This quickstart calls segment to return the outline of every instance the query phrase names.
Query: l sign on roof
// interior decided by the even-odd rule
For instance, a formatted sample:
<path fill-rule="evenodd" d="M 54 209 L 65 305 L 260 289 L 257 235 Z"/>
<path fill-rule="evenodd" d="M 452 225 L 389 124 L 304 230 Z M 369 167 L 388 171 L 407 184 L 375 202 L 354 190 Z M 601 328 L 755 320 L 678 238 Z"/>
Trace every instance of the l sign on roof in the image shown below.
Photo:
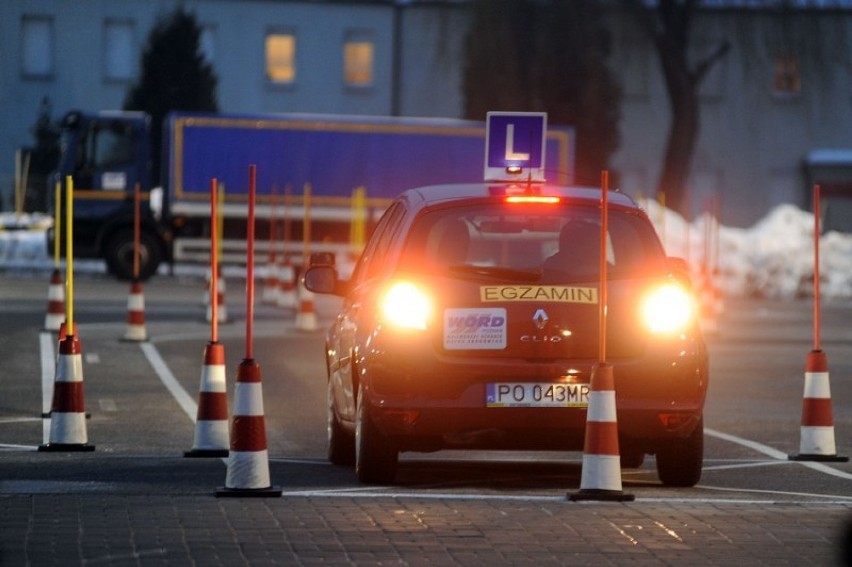
<path fill-rule="evenodd" d="M 484 177 L 486 181 L 544 181 L 544 170 L 546 123 L 547 113 L 504 112 L 488 112 L 487 117 L 487 127 Z"/>

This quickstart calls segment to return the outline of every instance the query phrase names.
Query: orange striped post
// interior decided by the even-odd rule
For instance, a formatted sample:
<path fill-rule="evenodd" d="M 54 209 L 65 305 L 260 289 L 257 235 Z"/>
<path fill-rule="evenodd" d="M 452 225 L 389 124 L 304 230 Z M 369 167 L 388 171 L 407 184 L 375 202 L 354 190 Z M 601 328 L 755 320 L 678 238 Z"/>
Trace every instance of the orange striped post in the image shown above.
<path fill-rule="evenodd" d="M 293 308 L 297 307 L 296 285 L 296 277 L 290 253 L 288 251 L 291 230 L 290 207 L 292 199 L 291 188 L 288 184 L 285 188 L 283 207 L 283 223 L 282 250 L 278 273 L 279 281 L 279 290 L 277 298 L 278 307 Z"/>
<path fill-rule="evenodd" d="M 608 171 L 602 171 L 602 180 L 600 255 L 599 331 L 599 363 L 592 369 L 586 425 L 580 491 L 567 495 L 570 501 L 594 500 L 615 501 L 633 501 L 636 496 L 622 492 L 615 389 L 613 369 L 606 361 L 606 318 L 608 297 L 607 274 L 608 194 Z"/>
<path fill-rule="evenodd" d="M 820 186 L 816 184 L 813 188 L 814 226 L 814 279 L 813 330 L 814 342 L 812 351 L 807 354 L 806 365 L 800 433 L 800 452 L 796 455 L 788 455 L 789 460 L 798 461 L 813 461 L 846 462 L 849 458 L 836 455 L 835 438 L 827 357 L 821 347 L 819 242 L 820 236 Z"/>
<path fill-rule="evenodd" d="M 229 450 L 228 412 L 224 345 L 218 342 L 218 328 L 217 305 L 215 301 L 212 305 L 211 330 L 211 338 L 205 347 L 200 382 L 193 445 L 192 449 L 184 453 L 184 457 L 228 457 Z M 210 183 L 211 219 L 211 293 L 215 295 L 218 290 L 218 279 L 215 268 L 218 264 L 217 203 L 218 195 L 217 179 L 213 178 Z"/>
<path fill-rule="evenodd" d="M 249 171 L 249 198 L 247 235 L 246 336 L 246 355 L 238 367 L 234 403 L 234 414 L 230 442 L 230 449 L 225 486 L 217 490 L 216 497 L 235 497 L 251 496 L 260 497 L 281 496 L 282 490 L 271 485 L 269 471 L 268 454 L 260 367 L 253 357 L 254 269 L 254 246 L 256 179 L 256 166 L 251 164 Z"/>
<path fill-rule="evenodd" d="M 48 302 L 44 328 L 47 331 L 58 331 L 65 319 L 65 300 L 62 277 L 60 271 L 60 252 L 61 204 L 61 182 L 57 180 L 55 185 L 54 206 L 54 244 L 53 248 L 54 266 L 48 292 Z"/>
<path fill-rule="evenodd" d="M 145 326 L 144 309 L 144 296 L 141 282 L 139 278 L 140 266 L 140 241 L 141 225 L 140 202 L 140 186 L 137 182 L 134 188 L 134 233 L 133 256 L 133 279 L 127 303 L 128 314 L 126 330 L 123 340 L 140 342 L 147 340 L 147 331 Z"/>

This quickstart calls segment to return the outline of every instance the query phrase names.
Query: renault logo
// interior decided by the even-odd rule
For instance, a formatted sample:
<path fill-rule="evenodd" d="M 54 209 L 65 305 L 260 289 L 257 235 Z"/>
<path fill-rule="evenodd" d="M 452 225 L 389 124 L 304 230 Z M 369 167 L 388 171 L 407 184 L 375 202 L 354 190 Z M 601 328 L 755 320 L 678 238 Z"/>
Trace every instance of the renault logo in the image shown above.
<path fill-rule="evenodd" d="M 544 309 L 538 308 L 533 316 L 533 321 L 537 329 L 540 330 L 544 329 L 548 322 L 549 318 Z"/>

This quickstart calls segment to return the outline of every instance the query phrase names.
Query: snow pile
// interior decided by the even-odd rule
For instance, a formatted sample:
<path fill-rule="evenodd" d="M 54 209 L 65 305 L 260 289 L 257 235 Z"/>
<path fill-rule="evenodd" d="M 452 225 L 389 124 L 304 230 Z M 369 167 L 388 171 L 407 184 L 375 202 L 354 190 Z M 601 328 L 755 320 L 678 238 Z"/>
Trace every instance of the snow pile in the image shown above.
<path fill-rule="evenodd" d="M 779 205 L 755 225 L 747 229 L 717 226 L 705 215 L 688 224 L 680 215 L 659 206 L 653 199 L 643 203 L 658 231 L 669 255 L 686 258 L 697 271 L 708 257 L 710 267 L 716 267 L 716 284 L 727 296 L 756 296 L 778 298 L 790 298 L 812 294 L 814 255 L 814 221 L 812 213 L 803 211 L 791 205 Z M 53 261 L 46 248 L 45 229 L 51 225 L 51 219 L 39 214 L 17 216 L 13 213 L 0 213 L 0 269 L 52 269 Z M 824 297 L 852 298 L 852 234 L 828 232 L 820 238 L 821 292 Z M 104 270 L 103 262 L 80 263 L 86 270 Z"/>

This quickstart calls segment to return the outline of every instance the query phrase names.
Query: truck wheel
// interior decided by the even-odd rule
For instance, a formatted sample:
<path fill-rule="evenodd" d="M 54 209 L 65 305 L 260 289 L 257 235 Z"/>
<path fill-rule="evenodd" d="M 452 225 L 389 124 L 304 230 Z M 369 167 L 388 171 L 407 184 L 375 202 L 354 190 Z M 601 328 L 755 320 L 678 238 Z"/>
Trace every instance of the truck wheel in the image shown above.
<path fill-rule="evenodd" d="M 328 448 L 328 458 L 331 463 L 338 466 L 352 466 L 355 462 L 355 442 L 353 436 L 348 432 L 344 430 L 338 419 L 334 410 L 333 399 L 333 389 L 331 380 L 328 381 L 327 408 Z"/>
<path fill-rule="evenodd" d="M 676 440 L 657 451 L 656 458 L 658 475 L 662 483 L 667 486 L 678 487 L 693 487 L 701 478 L 703 462 L 703 450 L 704 436 L 702 419 L 691 434 L 687 438 Z"/>
<path fill-rule="evenodd" d="M 111 236 L 105 247 L 105 258 L 109 271 L 118 278 L 124 280 L 133 280 L 133 230 L 122 230 Z M 148 232 L 142 232 L 140 236 L 139 257 L 139 279 L 145 281 L 155 273 L 162 259 L 162 251 L 158 239 Z"/>
<path fill-rule="evenodd" d="M 355 467 L 356 475 L 361 483 L 372 484 L 389 484 L 395 479 L 398 464 L 398 453 L 395 448 L 391 447 L 388 440 L 382 436 L 373 423 L 368 404 L 365 399 L 363 384 L 358 390 L 355 443 L 356 458 Z"/>

